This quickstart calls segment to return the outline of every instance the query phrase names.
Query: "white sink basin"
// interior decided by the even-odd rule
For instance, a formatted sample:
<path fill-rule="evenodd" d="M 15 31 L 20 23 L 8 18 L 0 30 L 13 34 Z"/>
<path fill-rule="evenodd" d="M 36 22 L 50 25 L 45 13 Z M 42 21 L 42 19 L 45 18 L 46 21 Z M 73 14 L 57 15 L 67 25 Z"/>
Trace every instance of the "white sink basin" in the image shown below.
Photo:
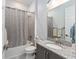
<path fill-rule="evenodd" d="M 48 48 L 59 49 L 63 49 L 59 46 L 54 44 L 46 44 L 46 46 L 50 47 Z"/>

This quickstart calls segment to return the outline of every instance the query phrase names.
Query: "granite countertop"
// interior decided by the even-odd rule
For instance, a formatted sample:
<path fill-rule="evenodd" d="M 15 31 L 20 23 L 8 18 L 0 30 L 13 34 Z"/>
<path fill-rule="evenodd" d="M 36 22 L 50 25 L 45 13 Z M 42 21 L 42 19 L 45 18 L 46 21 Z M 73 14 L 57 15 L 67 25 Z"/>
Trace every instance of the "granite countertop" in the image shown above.
<path fill-rule="evenodd" d="M 38 40 L 40 39 L 36 40 L 36 44 L 37 43 L 47 49 L 63 57 L 67 59 L 76 59 L 76 54 L 75 50 L 76 52 L 75 45 L 74 43 L 72 46 L 73 47 L 63 46 L 62 45 L 62 49 L 58 49 L 50 48 L 47 46 L 46 45 L 47 42 L 51 42 L 53 44 L 55 44 L 50 41 L 48 40 Z"/>

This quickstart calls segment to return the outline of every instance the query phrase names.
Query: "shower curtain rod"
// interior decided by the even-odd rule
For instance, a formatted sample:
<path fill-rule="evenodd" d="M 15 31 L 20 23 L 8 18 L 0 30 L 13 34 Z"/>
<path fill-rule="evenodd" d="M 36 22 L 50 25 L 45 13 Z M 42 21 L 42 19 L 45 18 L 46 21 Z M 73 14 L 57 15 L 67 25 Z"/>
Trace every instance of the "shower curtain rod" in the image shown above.
<path fill-rule="evenodd" d="M 31 12 L 24 10 L 20 9 L 7 6 L 4 8 L 9 8 L 19 10 L 25 12 L 29 12 L 30 13 L 35 14 L 35 12 Z"/>

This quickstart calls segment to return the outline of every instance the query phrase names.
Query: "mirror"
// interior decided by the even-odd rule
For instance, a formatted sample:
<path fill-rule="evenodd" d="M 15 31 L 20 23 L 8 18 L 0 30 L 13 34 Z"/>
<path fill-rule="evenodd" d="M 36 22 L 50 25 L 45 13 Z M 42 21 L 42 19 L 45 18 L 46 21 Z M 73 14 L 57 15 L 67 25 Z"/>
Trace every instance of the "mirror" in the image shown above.
<path fill-rule="evenodd" d="M 48 11 L 47 21 L 48 35 L 48 39 L 50 40 L 57 41 L 58 40 L 59 41 L 66 42 L 66 41 L 70 43 L 75 43 L 75 19 L 76 21 L 75 16 L 75 0 L 60 0 L 62 1 L 56 0 L 50 0 L 48 4 L 47 3 Z"/>

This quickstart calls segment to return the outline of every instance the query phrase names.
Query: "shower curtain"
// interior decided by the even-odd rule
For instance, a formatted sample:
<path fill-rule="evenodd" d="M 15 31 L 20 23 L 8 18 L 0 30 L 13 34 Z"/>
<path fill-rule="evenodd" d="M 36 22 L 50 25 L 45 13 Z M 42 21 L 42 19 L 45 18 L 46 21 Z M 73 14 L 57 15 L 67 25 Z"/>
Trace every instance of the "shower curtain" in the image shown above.
<path fill-rule="evenodd" d="M 7 7 L 6 6 L 5 13 L 5 25 L 7 32 L 7 39 L 9 43 L 9 46 L 10 48 L 20 46 L 26 44 L 26 42 L 28 38 L 28 19 L 27 12 L 23 10 L 13 8 Z"/>

